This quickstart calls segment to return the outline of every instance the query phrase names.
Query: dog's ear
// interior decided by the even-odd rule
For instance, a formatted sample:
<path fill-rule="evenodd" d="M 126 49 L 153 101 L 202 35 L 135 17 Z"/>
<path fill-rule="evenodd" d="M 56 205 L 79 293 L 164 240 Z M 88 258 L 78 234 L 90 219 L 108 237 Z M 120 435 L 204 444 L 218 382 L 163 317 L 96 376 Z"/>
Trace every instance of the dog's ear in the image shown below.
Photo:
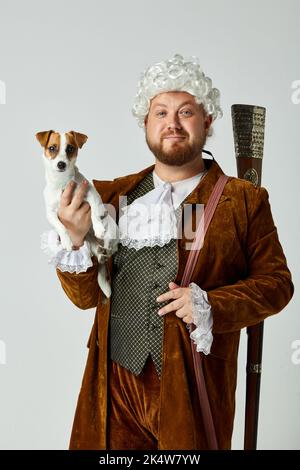
<path fill-rule="evenodd" d="M 79 148 L 82 148 L 83 144 L 84 145 L 88 138 L 85 134 L 79 133 L 72 130 L 67 133 L 72 134 Z"/>
<path fill-rule="evenodd" d="M 48 131 L 42 131 L 35 134 L 37 135 L 35 135 L 37 139 L 40 143 L 42 147 L 46 147 L 46 145 L 52 132 L 56 132 L 54 130 L 50 130 Z"/>

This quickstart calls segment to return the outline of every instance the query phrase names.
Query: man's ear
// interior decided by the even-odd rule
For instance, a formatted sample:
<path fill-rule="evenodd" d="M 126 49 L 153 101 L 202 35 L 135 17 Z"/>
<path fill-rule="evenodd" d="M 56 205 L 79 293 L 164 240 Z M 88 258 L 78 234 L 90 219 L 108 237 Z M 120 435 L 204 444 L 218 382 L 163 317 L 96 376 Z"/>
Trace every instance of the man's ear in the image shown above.
<path fill-rule="evenodd" d="M 53 130 L 49 130 L 47 131 L 42 131 L 35 134 L 35 135 L 37 139 L 40 143 L 42 147 L 46 147 L 46 145 L 49 139 L 52 132 L 56 132 Z"/>
<path fill-rule="evenodd" d="M 72 134 L 79 148 L 82 148 L 83 144 L 84 145 L 88 138 L 89 137 L 84 134 L 71 130 L 71 131 L 67 132 L 71 134 Z"/>
<path fill-rule="evenodd" d="M 206 114 L 205 119 L 205 128 L 206 134 L 207 134 L 212 123 L 212 115 L 210 115 Z"/>

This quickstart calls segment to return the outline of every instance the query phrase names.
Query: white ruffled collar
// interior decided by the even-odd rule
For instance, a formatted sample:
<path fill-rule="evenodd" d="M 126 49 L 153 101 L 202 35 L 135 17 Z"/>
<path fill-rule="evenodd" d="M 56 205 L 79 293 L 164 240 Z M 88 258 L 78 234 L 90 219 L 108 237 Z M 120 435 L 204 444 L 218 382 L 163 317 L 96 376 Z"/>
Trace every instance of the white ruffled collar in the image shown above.
<path fill-rule="evenodd" d="M 153 169 L 152 175 L 155 188 L 142 196 L 136 199 L 128 206 L 121 208 L 122 214 L 119 219 L 119 235 L 121 244 L 130 248 L 140 249 L 146 246 L 154 247 L 155 245 L 162 246 L 169 242 L 172 238 L 177 238 L 178 226 L 176 214 L 176 210 L 184 199 L 189 195 L 198 184 L 203 176 L 208 171 L 206 170 L 192 177 L 172 183 L 162 180 Z"/>

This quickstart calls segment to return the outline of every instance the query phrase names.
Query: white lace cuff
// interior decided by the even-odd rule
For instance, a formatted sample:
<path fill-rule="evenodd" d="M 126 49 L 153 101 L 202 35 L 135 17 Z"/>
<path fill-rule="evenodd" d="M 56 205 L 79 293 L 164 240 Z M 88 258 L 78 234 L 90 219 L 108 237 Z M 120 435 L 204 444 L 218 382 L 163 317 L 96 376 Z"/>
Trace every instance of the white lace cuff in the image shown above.
<path fill-rule="evenodd" d="M 192 332 L 189 324 L 187 326 L 191 332 L 190 337 L 196 345 L 197 352 L 202 352 L 206 355 L 210 354 L 211 346 L 213 341 L 212 328 L 213 324 L 213 320 L 210 303 L 209 303 L 206 291 L 202 290 L 198 285 L 194 283 L 190 283 L 189 286 L 192 291 L 192 307 L 193 323 L 196 327 Z"/>
<path fill-rule="evenodd" d="M 41 236 L 41 248 L 48 257 L 48 263 L 53 265 L 64 272 L 77 273 L 86 272 L 89 267 L 94 266 L 91 257 L 89 243 L 85 240 L 83 245 L 77 250 L 68 251 L 62 248 L 58 233 L 53 229 L 43 233 Z"/>

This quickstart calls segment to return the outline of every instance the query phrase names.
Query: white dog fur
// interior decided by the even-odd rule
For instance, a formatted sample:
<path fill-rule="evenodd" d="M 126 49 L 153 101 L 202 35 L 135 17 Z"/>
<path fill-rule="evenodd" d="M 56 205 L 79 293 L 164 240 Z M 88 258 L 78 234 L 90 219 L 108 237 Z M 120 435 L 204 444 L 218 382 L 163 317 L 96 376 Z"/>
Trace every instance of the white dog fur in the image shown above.
<path fill-rule="evenodd" d="M 73 244 L 67 230 L 58 217 L 58 212 L 61 196 L 63 191 L 69 182 L 73 179 L 77 184 L 74 193 L 85 178 L 79 171 L 76 164 L 78 149 L 82 147 L 88 138 L 86 135 L 74 131 L 64 132 L 58 132 L 53 130 L 37 132 L 36 137 L 44 149 L 43 158 L 45 165 L 47 183 L 44 192 L 47 219 L 59 235 L 62 247 L 68 251 L 72 250 Z M 90 229 L 85 238 L 90 249 L 91 254 L 96 256 L 99 264 L 98 279 L 98 283 L 105 296 L 110 298 L 111 292 L 111 286 L 107 278 L 106 259 L 116 251 L 119 239 L 118 226 L 105 207 L 99 194 L 90 182 L 88 188 L 85 199 L 89 204 L 91 208 L 91 216 L 92 224 Z"/>

